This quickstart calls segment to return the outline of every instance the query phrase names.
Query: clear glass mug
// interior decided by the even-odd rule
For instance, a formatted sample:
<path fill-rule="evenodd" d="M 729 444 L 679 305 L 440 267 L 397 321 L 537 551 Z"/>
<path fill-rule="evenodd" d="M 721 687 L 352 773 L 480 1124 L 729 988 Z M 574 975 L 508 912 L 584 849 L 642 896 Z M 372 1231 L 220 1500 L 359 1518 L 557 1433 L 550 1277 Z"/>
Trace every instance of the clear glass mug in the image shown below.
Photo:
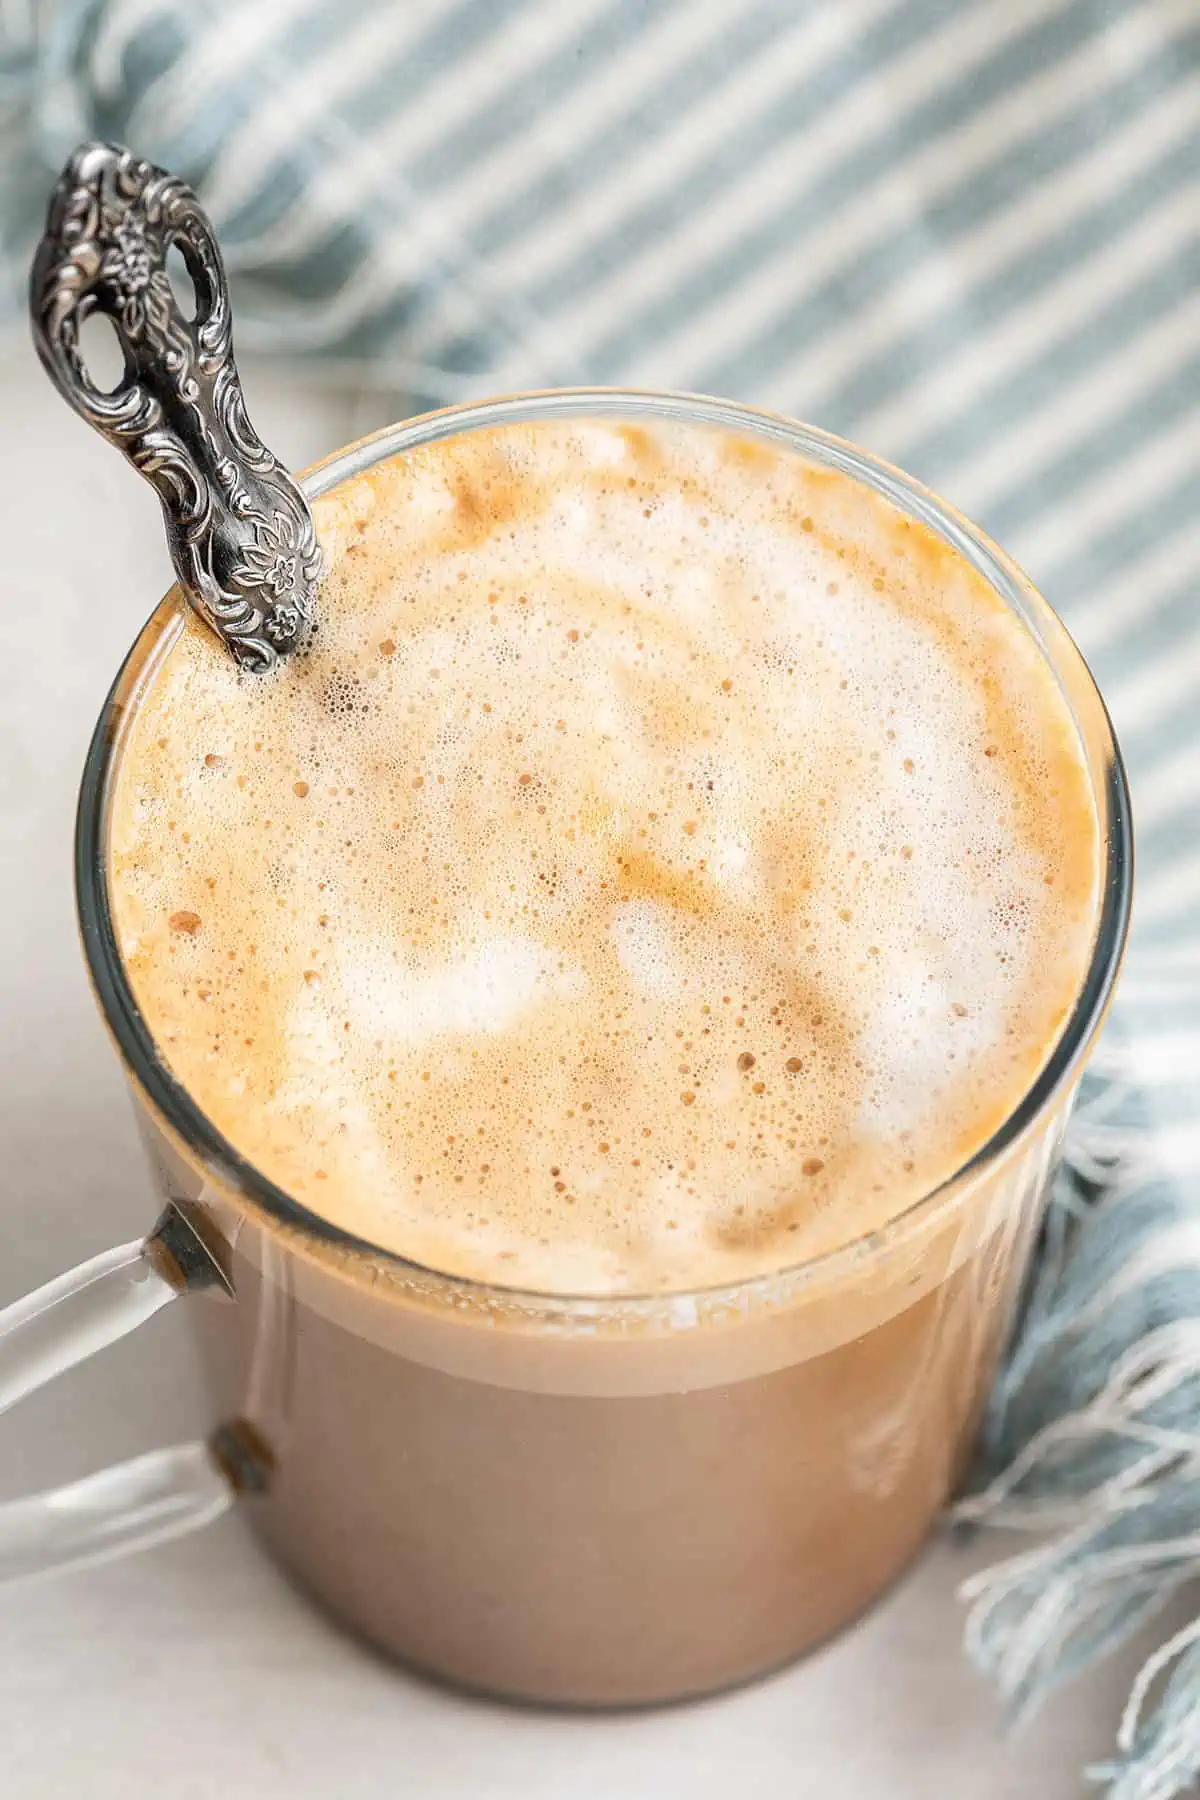
<path fill-rule="evenodd" d="M 1133 870 L 1128 795 L 1110 723 L 1084 662 L 1059 621 L 1010 561 L 953 510 L 898 472 L 822 432 L 730 404 L 682 396 L 592 391 L 550 393 L 455 408 L 390 429 L 336 454 L 304 478 L 312 496 L 422 442 L 503 422 L 566 414 L 683 418 L 782 445 L 868 485 L 965 554 L 1037 640 L 1074 712 L 1092 779 L 1104 844 L 1103 900 L 1088 969 L 1068 1022 L 1041 1075 L 987 1145 L 949 1181 L 871 1237 L 779 1273 L 693 1294 L 600 1300 L 532 1294 L 440 1275 L 331 1228 L 272 1184 L 224 1141 L 159 1059 L 122 967 L 110 917 L 106 851 L 109 799 L 130 713 L 179 627 L 178 601 L 168 594 L 145 626 L 111 692 L 86 760 L 78 815 L 76 881 L 83 943 L 95 991 L 126 1071 L 165 1208 L 149 1237 L 100 1256 L 0 1314 L 0 1407 L 11 1403 L 187 1293 L 213 1400 L 210 1439 L 154 1452 L 71 1485 L 0 1506 L 0 1579 L 66 1569 L 151 1545 L 212 1520 L 238 1499 L 284 1567 L 344 1622 L 395 1656 L 464 1686 L 533 1701 L 606 1706 L 667 1700 L 734 1684 L 797 1655 L 855 1616 L 897 1575 L 920 1544 L 959 1475 L 1005 1329 L 1083 1063 L 1107 1007 L 1125 940 Z"/>

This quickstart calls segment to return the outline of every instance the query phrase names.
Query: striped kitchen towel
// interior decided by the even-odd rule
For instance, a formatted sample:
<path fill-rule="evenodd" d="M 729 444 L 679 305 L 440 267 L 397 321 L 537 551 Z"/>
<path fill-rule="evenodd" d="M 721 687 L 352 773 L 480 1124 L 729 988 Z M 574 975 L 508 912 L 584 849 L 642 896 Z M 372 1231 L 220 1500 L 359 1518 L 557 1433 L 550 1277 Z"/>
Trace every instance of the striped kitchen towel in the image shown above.
<path fill-rule="evenodd" d="M 980 1483 L 963 1514 L 1017 1528 L 1054 1526 L 1053 1542 L 982 1577 L 970 1617 L 970 1645 L 1019 1710 L 1129 1632 L 1200 1569 L 1200 685 L 1200 12 L 1195 0 L 416 0 L 207 0 L 0 0 L 0 319 L 21 316 L 28 254 L 51 178 L 78 139 L 113 137 L 192 180 L 215 222 L 236 288 L 240 346 L 305 357 L 312 373 L 391 397 L 379 414 L 547 383 L 617 382 L 704 389 L 794 413 L 863 442 L 947 494 L 1017 555 L 1072 628 L 1104 687 L 1129 764 L 1139 831 L 1139 896 L 1127 977 L 1077 1116 L 1065 1171 L 986 1426 Z M 1106 1779 L 1114 1800 L 1165 1800 L 1200 1771 L 1200 1625 L 1165 1644 L 1137 1684 Z"/>

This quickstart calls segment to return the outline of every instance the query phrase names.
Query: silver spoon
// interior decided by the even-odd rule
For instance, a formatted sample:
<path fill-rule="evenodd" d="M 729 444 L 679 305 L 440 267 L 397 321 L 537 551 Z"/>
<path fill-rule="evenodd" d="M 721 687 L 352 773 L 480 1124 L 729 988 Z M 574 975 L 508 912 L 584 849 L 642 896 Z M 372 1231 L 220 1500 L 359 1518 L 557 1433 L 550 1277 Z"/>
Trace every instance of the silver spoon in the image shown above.
<path fill-rule="evenodd" d="M 31 267 L 31 314 L 36 349 L 53 382 L 77 412 L 115 445 L 154 487 L 162 503 L 171 558 L 187 599 L 242 666 L 263 673 L 303 642 L 312 626 L 321 557 L 307 500 L 250 424 L 233 355 L 231 309 L 224 267 L 211 225 L 188 185 L 116 145 L 92 143 L 73 152 L 51 197 L 45 231 Z M 123 375 L 110 393 L 95 386 L 81 356 L 79 328 L 92 312 L 110 317 L 124 356 Z M 195 318 L 186 319 L 173 292 L 166 259 L 177 244 L 196 292 Z"/>

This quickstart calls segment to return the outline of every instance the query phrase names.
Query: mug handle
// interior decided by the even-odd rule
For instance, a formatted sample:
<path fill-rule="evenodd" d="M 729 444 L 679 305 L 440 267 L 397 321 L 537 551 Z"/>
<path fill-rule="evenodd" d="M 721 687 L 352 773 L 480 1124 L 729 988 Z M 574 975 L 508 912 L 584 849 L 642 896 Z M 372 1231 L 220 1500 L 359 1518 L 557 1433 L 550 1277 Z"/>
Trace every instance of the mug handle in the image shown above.
<path fill-rule="evenodd" d="M 178 1537 L 221 1516 L 241 1492 L 262 1490 L 270 1467 L 270 1454 L 252 1426 L 240 1419 L 220 1427 L 210 1439 L 160 1449 L 67 1484 L 0 1505 L 0 1584 L 95 1564 Z M 230 1294 L 229 1282 L 197 1229 L 175 1205 L 168 1205 L 150 1235 L 96 1256 L 0 1312 L 0 1412 L 132 1330 L 186 1292 L 218 1288 Z"/>

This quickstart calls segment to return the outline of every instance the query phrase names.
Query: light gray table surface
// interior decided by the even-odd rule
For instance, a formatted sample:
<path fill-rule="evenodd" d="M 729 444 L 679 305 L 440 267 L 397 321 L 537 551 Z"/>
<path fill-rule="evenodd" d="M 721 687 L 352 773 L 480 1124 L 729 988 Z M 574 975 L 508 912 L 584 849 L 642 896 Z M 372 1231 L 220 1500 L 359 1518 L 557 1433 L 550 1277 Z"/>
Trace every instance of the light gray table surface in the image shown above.
<path fill-rule="evenodd" d="M 968 1550 L 938 1542 L 874 1615 L 804 1664 L 729 1698 L 637 1716 L 573 1717 L 517 1711 L 452 1695 L 386 1666 L 309 1608 L 266 1561 L 235 1515 L 189 1540 L 88 1573 L 0 1593 L 0 1792 L 6 1800 L 182 1800 L 211 1795 L 227 1800 L 469 1800 L 558 1800 L 837 1796 L 839 1800 L 1063 1800 L 1087 1792 L 1082 1765 L 1109 1752 L 1131 1659 L 1072 1688 L 1014 1742 L 999 1738 L 994 1702 L 961 1657 L 956 1582 L 1007 1544 L 994 1539 Z M 115 454 L 65 409 L 22 344 L 0 358 L 0 1305 L 79 1260 L 148 1227 L 154 1208 L 120 1074 L 92 1003 L 74 933 L 70 848 L 76 785 L 92 725 L 120 659 L 168 580 L 156 500 Z M 117 1348 L 28 1401 L 0 1423 L 0 1499 L 156 1445 L 193 1437 L 205 1421 L 182 1309 L 171 1309 Z M 297 465 L 384 421 L 384 414 L 259 366 L 246 371 L 252 413 L 268 442 Z"/>

